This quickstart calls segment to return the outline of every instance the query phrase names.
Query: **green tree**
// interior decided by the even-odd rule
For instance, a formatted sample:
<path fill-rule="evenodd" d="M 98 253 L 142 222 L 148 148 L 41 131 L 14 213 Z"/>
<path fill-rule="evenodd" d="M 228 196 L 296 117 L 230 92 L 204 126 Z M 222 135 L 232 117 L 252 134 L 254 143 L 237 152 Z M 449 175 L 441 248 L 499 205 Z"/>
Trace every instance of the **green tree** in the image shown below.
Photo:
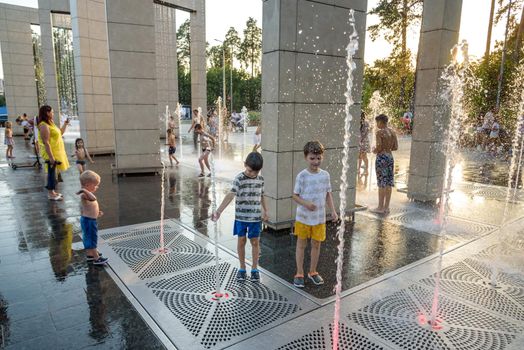
<path fill-rule="evenodd" d="M 58 27 L 53 27 L 53 32 L 56 69 L 58 94 L 60 101 L 60 110 L 69 115 L 78 115 L 77 104 L 77 99 L 73 52 L 72 41 L 72 30 L 68 28 Z"/>
<path fill-rule="evenodd" d="M 47 100 L 44 80 L 43 57 L 41 46 L 41 37 L 37 32 L 33 30 L 32 33 L 33 55 L 34 61 L 35 76 L 37 91 L 38 106 L 41 106 L 45 104 Z"/>
<path fill-rule="evenodd" d="M 222 54 L 223 46 L 221 45 L 214 45 L 216 46 L 211 46 L 207 51 L 207 53 L 208 67 L 213 68 L 221 68 L 223 63 L 222 64 L 223 58 L 223 52 Z"/>
<path fill-rule="evenodd" d="M 240 50 L 241 40 L 238 33 L 234 27 L 230 27 L 227 33 L 226 33 L 223 45 L 226 47 L 225 58 L 227 66 L 232 67 L 233 63 L 233 58 L 238 58 Z"/>
<path fill-rule="evenodd" d="M 498 41 L 487 59 L 470 62 L 470 68 L 473 79 L 468 80 L 464 93 L 469 123 L 477 123 L 476 119 L 478 115 L 483 115 L 488 111 L 496 107 L 498 83 L 501 62 L 502 58 L 503 42 Z M 519 85 L 517 71 L 519 67 L 519 63 L 513 58 L 514 43 L 517 35 L 518 28 L 516 26 L 510 36 L 509 34 L 507 49 L 508 51 L 504 65 L 504 71 L 501 92 L 501 101 L 500 110 L 498 116 L 501 126 L 511 133 L 514 129 L 516 123 L 518 110 L 514 95 L 520 93 L 521 88 L 514 88 Z"/>
<path fill-rule="evenodd" d="M 364 110 L 368 111 L 368 106 L 373 92 L 378 90 L 385 101 L 385 108 L 384 113 L 388 114 L 392 119 L 393 124 L 399 122 L 398 116 L 402 116 L 403 112 L 409 109 L 410 100 L 405 98 L 400 98 L 401 94 L 404 93 L 408 96 L 413 95 L 415 71 L 414 67 L 410 64 L 406 65 L 403 57 L 392 55 L 390 57 L 375 61 L 373 66 L 366 65 L 364 71 L 363 95 L 362 97 Z M 403 91 L 402 87 L 404 83 L 408 89 Z"/>
<path fill-rule="evenodd" d="M 411 99 L 412 95 L 407 92 L 412 88 L 407 86 L 409 68 L 411 55 L 407 47 L 407 35 L 408 29 L 416 25 L 420 25 L 420 21 L 422 13 L 423 0 L 379 0 L 376 6 L 369 12 L 378 16 L 380 20 L 378 24 L 369 26 L 368 30 L 373 41 L 382 35 L 394 47 L 392 56 L 397 63 L 401 71 L 396 74 L 401 74 L 400 78 L 401 80 L 399 100 L 396 104 L 397 106 L 406 105 L 405 99 Z"/>
<path fill-rule="evenodd" d="M 177 31 L 176 35 L 177 45 L 177 57 L 178 67 L 182 67 L 186 72 L 190 70 L 190 56 L 191 52 L 190 47 L 190 20 L 188 19 L 181 25 Z"/>
<path fill-rule="evenodd" d="M 251 71 L 251 77 L 254 78 L 256 73 L 257 75 L 260 70 L 261 55 L 262 47 L 262 30 L 258 27 L 255 19 L 250 16 L 246 24 L 246 28 L 243 33 L 244 35 L 244 39 L 240 46 L 240 51 L 238 56 L 239 60 L 243 63 L 246 68 L 250 67 Z"/>
<path fill-rule="evenodd" d="M 178 66 L 178 85 L 179 99 L 179 103 L 183 105 L 191 105 L 191 75 L 190 70 L 186 70 L 184 67 Z"/>

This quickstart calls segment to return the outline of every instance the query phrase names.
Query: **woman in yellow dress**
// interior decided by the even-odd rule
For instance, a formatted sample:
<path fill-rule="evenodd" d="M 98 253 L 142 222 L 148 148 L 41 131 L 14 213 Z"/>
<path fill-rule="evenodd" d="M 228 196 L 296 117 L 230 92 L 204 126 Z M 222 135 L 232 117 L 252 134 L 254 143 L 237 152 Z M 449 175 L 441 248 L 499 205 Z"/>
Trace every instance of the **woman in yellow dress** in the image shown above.
<path fill-rule="evenodd" d="M 61 172 L 69 169 L 69 164 L 62 136 L 70 122 L 67 119 L 60 129 L 54 124 L 53 117 L 54 113 L 52 107 L 45 105 L 39 109 L 38 124 L 39 131 L 38 140 L 41 155 L 47 165 L 47 183 L 46 187 L 48 191 L 48 199 L 57 201 L 63 199 L 62 194 L 56 192 L 57 180 L 57 171 Z"/>

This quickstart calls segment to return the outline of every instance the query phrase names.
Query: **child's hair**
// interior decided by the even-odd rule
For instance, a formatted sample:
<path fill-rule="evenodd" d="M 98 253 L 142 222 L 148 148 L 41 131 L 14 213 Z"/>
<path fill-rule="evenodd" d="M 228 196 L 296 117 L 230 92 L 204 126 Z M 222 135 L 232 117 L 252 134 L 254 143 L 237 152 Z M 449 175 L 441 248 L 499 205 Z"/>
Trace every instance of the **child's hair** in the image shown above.
<path fill-rule="evenodd" d="M 8 129 L 12 128 L 12 123 L 9 121 L 8 120 L 5 124 L 5 128 Z"/>
<path fill-rule="evenodd" d="M 170 135 L 171 135 L 173 131 L 171 130 L 173 129 L 167 129 L 167 134 Z"/>
<path fill-rule="evenodd" d="M 250 167 L 253 171 L 259 171 L 262 169 L 263 165 L 263 158 L 261 154 L 257 152 L 252 152 L 247 155 L 247 156 L 245 160 L 245 165 Z"/>
<path fill-rule="evenodd" d="M 375 119 L 376 122 L 384 122 L 386 125 L 388 122 L 388 116 L 385 115 L 385 114 L 381 114 L 375 117 Z"/>
<path fill-rule="evenodd" d="M 198 109 L 194 109 L 193 112 L 194 113 L 198 113 Z"/>
<path fill-rule="evenodd" d="M 100 181 L 100 176 L 96 173 L 90 170 L 85 170 L 80 176 L 80 182 L 82 186 L 84 186 L 91 183 L 99 183 Z"/>
<path fill-rule="evenodd" d="M 202 129 L 202 125 L 200 124 L 196 124 L 194 128 L 196 129 L 194 130 L 201 130 Z"/>
<path fill-rule="evenodd" d="M 325 149 L 323 145 L 318 141 L 314 140 L 316 141 L 310 141 L 306 143 L 303 149 L 304 155 L 305 156 L 306 156 L 311 153 L 317 155 L 323 155 Z"/>
<path fill-rule="evenodd" d="M 82 138 L 77 138 L 75 141 L 75 147 L 78 151 L 79 148 L 78 143 L 80 141 L 84 142 Z M 81 148 L 84 148 L 85 150 L 85 145 Z"/>

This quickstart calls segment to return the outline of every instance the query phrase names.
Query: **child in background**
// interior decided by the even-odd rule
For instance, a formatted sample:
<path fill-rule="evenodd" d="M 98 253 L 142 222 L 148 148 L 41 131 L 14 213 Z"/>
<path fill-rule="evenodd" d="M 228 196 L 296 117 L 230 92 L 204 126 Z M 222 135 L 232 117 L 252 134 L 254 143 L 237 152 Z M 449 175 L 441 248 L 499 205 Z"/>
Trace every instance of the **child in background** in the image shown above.
<path fill-rule="evenodd" d="M 237 281 L 246 281 L 245 246 L 248 238 L 250 239 L 252 250 L 252 255 L 251 282 L 260 282 L 260 274 L 258 270 L 258 262 L 260 250 L 259 246 L 259 242 L 262 226 L 262 221 L 268 220 L 267 212 L 267 208 L 264 197 L 264 179 L 259 173 L 263 166 L 263 156 L 256 152 L 251 152 L 246 158 L 244 165 L 246 169 L 235 177 L 231 190 L 226 196 L 217 210 L 212 215 L 212 220 L 217 221 L 223 211 L 235 197 L 235 218 L 233 234 L 238 236 L 237 249 L 240 264 L 240 268 L 237 273 Z"/>
<path fill-rule="evenodd" d="M 499 124 L 497 119 L 495 117 L 491 126 L 489 137 L 489 148 L 493 156 L 496 156 L 497 154 L 499 142 L 499 138 L 500 124 Z"/>
<path fill-rule="evenodd" d="M 86 250 L 87 260 L 95 265 L 105 265 L 109 259 L 101 256 L 97 249 L 98 233 L 97 218 L 103 215 L 103 212 L 99 210 L 99 206 L 97 199 L 93 193 L 97 190 L 100 184 L 101 180 L 99 175 L 93 171 L 87 170 L 80 175 L 80 181 L 82 189 L 76 193 L 81 196 L 81 217 L 80 221 L 83 234 L 83 243 Z"/>
<path fill-rule="evenodd" d="M 91 162 L 89 163 L 94 163 L 94 162 L 86 148 L 84 142 L 82 138 L 77 138 L 75 141 L 75 149 L 76 165 L 80 175 L 81 174 L 85 171 L 86 158 Z"/>
<path fill-rule="evenodd" d="M 12 123 L 8 121 L 5 124 L 5 135 L 4 144 L 7 145 L 6 154 L 6 159 L 10 159 L 15 158 L 13 155 L 13 147 L 15 143 L 14 143 L 12 127 Z"/>
<path fill-rule="evenodd" d="M 262 126 L 260 125 L 259 124 L 255 132 L 253 141 L 254 143 L 254 145 L 252 151 L 256 153 L 261 146 L 261 140 L 262 134 L 261 136 L 262 130 Z"/>
<path fill-rule="evenodd" d="M 297 237 L 296 254 L 296 261 L 297 269 L 293 284 L 297 287 L 304 288 L 304 252 L 307 245 L 307 240 L 311 238 L 311 259 L 308 277 L 315 285 L 321 285 L 325 282 L 317 271 L 317 266 L 319 258 L 321 243 L 326 239 L 326 211 L 325 213 L 326 201 L 331 211 L 331 217 L 334 222 L 338 221 L 338 216 L 334 206 L 330 181 L 330 176 L 328 172 L 320 168 L 323 159 L 324 151 L 323 145 L 317 141 L 311 141 L 305 144 L 303 151 L 305 159 L 308 164 L 307 168 L 303 170 L 297 175 L 292 199 L 298 204 L 297 208 L 295 226 L 294 232 Z"/>
<path fill-rule="evenodd" d="M 202 125 L 196 124 L 195 128 L 195 133 L 200 136 L 200 140 L 202 152 L 198 160 L 200 166 L 201 172 L 197 177 L 205 177 L 205 173 L 204 164 L 210 172 L 207 176 L 210 177 L 211 175 L 211 168 L 209 162 L 209 155 L 214 147 L 215 145 L 215 138 L 208 133 L 204 131 Z"/>
<path fill-rule="evenodd" d="M 178 166 L 179 162 L 175 156 L 176 150 L 176 138 L 172 129 L 168 129 L 167 131 L 168 139 L 168 151 L 169 159 L 171 167 L 173 166 L 173 160 L 175 160 Z"/>
<path fill-rule="evenodd" d="M 371 212 L 378 214 L 383 214 L 388 215 L 390 211 L 389 208 L 392 191 L 394 184 L 394 159 L 392 152 L 398 150 L 398 141 L 394 130 L 388 126 L 388 116 L 381 114 L 374 118 L 378 129 L 376 132 L 376 146 L 372 149 L 376 156 L 375 166 L 377 181 L 379 202 L 377 208 L 371 210 Z"/>
<path fill-rule="evenodd" d="M 218 135 L 218 118 L 216 110 L 213 110 L 211 114 L 208 119 L 209 132 L 212 136 L 216 138 Z"/>

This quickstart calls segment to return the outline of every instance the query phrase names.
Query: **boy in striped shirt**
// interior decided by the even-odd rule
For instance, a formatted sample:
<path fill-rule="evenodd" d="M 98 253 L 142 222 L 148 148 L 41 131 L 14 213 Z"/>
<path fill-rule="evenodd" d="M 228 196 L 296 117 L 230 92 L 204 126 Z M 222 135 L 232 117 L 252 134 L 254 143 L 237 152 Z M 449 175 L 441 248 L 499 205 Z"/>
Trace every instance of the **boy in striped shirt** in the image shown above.
<path fill-rule="evenodd" d="M 247 157 L 244 164 L 246 169 L 243 172 L 237 175 L 233 181 L 231 191 L 227 194 L 216 212 L 212 214 L 212 220 L 217 221 L 223 211 L 235 197 L 235 220 L 233 234 L 238 236 L 237 249 L 240 264 L 240 268 L 237 273 L 237 281 L 246 281 L 245 248 L 248 237 L 252 247 L 252 257 L 251 282 L 260 282 L 260 274 L 258 270 L 258 262 L 260 249 L 259 242 L 262 226 L 262 222 L 268 219 L 267 212 L 267 208 L 264 197 L 264 179 L 259 173 L 263 165 L 263 157 L 257 152 L 251 152 Z"/>

